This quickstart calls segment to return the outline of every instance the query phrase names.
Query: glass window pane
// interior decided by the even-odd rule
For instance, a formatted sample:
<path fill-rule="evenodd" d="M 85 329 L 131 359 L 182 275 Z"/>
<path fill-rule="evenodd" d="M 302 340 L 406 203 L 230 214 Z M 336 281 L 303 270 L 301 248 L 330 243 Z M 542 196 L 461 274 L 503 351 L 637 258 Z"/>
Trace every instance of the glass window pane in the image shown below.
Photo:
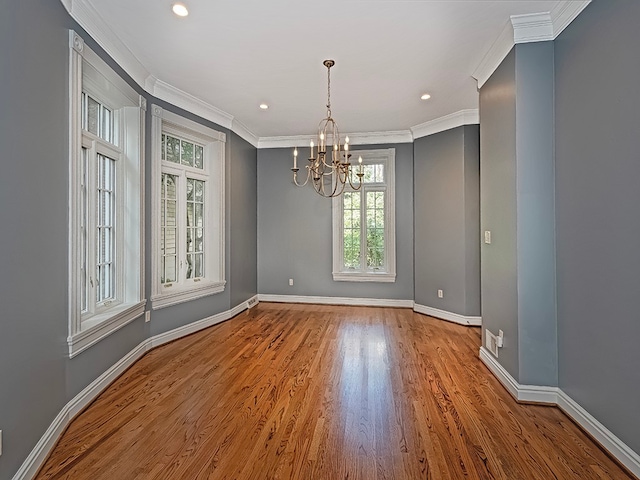
<path fill-rule="evenodd" d="M 187 267 L 186 278 L 189 279 L 193 278 L 193 268 L 194 258 L 193 254 L 188 254 L 187 257 Z"/>
<path fill-rule="evenodd" d="M 184 165 L 193 166 L 194 162 L 194 144 L 183 140 L 181 142 L 181 163 Z"/>
<path fill-rule="evenodd" d="M 101 129 L 101 138 L 108 142 L 113 143 L 113 116 L 111 110 L 103 106 L 102 108 Z"/>
<path fill-rule="evenodd" d="M 195 221 L 194 225 L 198 227 L 202 227 L 203 225 L 203 204 L 195 204 Z"/>
<path fill-rule="evenodd" d="M 201 169 L 203 168 L 203 147 L 198 145 L 195 145 L 195 153 L 194 166 Z"/>
<path fill-rule="evenodd" d="M 174 256 L 166 256 L 164 258 L 165 264 L 165 268 L 164 283 L 168 283 L 175 282 L 177 277 L 177 258 Z"/>
<path fill-rule="evenodd" d="M 194 198 L 194 180 L 188 177 L 187 182 L 187 200 L 191 202 Z"/>
<path fill-rule="evenodd" d="M 195 200 L 199 202 L 203 202 L 204 200 L 204 181 L 195 181 Z"/>
<path fill-rule="evenodd" d="M 164 134 L 162 134 L 161 139 L 161 160 L 165 160 L 166 158 L 166 135 Z"/>
<path fill-rule="evenodd" d="M 167 134 L 166 141 L 166 160 L 170 162 L 179 163 L 180 159 L 180 140 Z"/>
<path fill-rule="evenodd" d="M 203 255 L 201 254 L 197 254 L 193 257 L 195 257 L 194 276 L 196 278 L 203 277 Z"/>
<path fill-rule="evenodd" d="M 100 104 L 95 100 L 89 96 L 87 96 L 87 115 L 86 130 L 96 135 L 96 137 L 99 133 L 99 126 Z"/>

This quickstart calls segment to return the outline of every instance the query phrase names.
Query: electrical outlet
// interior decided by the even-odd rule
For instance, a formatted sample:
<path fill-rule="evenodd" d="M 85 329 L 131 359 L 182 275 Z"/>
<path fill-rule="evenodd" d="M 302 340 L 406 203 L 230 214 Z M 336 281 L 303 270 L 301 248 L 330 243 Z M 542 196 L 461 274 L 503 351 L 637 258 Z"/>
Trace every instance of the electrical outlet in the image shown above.
<path fill-rule="evenodd" d="M 488 231 L 488 230 L 484 232 L 484 240 L 485 244 L 491 244 L 491 231 Z"/>
<path fill-rule="evenodd" d="M 500 349 L 501 348 L 504 346 L 504 332 L 501 330 L 499 330 L 499 333 L 497 337 L 497 345 Z"/>
<path fill-rule="evenodd" d="M 443 298 L 443 291 L 442 289 L 438 289 L 437 293 L 438 297 L 439 298 Z"/>
<path fill-rule="evenodd" d="M 294 281 L 291 277 L 289 280 L 289 286 L 293 286 L 294 285 Z"/>
<path fill-rule="evenodd" d="M 498 358 L 498 337 L 492 333 L 487 329 L 485 329 L 485 346 L 487 350 L 497 358 Z"/>
<path fill-rule="evenodd" d="M 145 314 L 145 322 L 150 322 L 150 311 L 146 311 Z"/>

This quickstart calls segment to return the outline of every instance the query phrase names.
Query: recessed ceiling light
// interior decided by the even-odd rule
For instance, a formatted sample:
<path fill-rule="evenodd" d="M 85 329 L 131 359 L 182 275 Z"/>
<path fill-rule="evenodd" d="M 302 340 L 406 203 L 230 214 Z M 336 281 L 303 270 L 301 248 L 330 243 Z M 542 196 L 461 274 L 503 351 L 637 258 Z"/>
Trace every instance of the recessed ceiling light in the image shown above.
<path fill-rule="evenodd" d="M 172 7 L 173 12 L 177 15 L 183 17 L 187 16 L 189 12 L 188 11 L 185 5 L 184 5 L 180 3 L 175 3 Z"/>
<path fill-rule="evenodd" d="M 264 110 L 268 109 L 270 107 L 267 104 L 263 103 L 259 105 L 259 107 Z"/>
<path fill-rule="evenodd" d="M 421 97 L 422 100 L 427 100 L 431 98 L 431 95 L 429 94 L 423 94 Z"/>

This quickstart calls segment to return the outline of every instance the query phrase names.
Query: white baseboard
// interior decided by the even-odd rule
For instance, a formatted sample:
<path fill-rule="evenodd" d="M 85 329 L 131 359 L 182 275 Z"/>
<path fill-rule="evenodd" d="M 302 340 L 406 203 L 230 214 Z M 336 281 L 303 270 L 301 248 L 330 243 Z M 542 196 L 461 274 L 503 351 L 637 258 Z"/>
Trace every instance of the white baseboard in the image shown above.
<path fill-rule="evenodd" d="M 636 477 L 640 478 L 640 455 L 634 451 L 597 420 L 569 396 L 561 390 L 559 390 L 557 406 L 562 410 L 585 430 L 607 450 Z"/>
<path fill-rule="evenodd" d="M 416 312 L 441 319 L 467 326 L 482 326 L 482 318 L 474 316 L 465 316 L 450 312 L 418 304 L 414 304 L 413 308 Z"/>
<path fill-rule="evenodd" d="M 257 295 L 229 310 L 158 335 L 149 338 L 143 341 L 69 401 L 61 410 L 14 476 L 12 480 L 30 480 L 35 476 L 59 438 L 74 417 L 85 408 L 107 387 L 128 368 L 132 365 L 148 351 L 163 344 L 193 333 L 231 318 L 257 303 Z"/>
<path fill-rule="evenodd" d="M 558 393 L 559 389 L 556 387 L 547 387 L 528 385 L 520 385 L 511 375 L 485 347 L 480 347 L 480 358 L 483 362 L 517 401 L 526 402 L 542 403 L 552 405 L 557 405 Z"/>
<path fill-rule="evenodd" d="M 632 473 L 640 479 L 640 456 L 590 414 L 582 407 L 558 387 L 552 387 L 521 385 L 497 362 L 496 358 L 483 347 L 480 347 L 480 357 L 482 361 L 517 401 L 543 403 L 559 407 L 562 411 L 585 430 L 605 449 Z"/>
<path fill-rule="evenodd" d="M 259 294 L 258 297 L 261 302 L 303 303 L 306 304 L 323 304 L 340 305 L 363 306 L 388 307 L 413 308 L 414 302 L 410 300 L 384 299 L 372 298 L 327 297 L 318 296 L 281 295 L 265 294 Z"/>
<path fill-rule="evenodd" d="M 255 296 L 247 301 L 242 303 L 231 309 L 211 316 L 201 320 L 193 322 L 184 326 L 168 331 L 150 338 L 151 344 L 151 348 L 153 348 L 183 337 L 199 331 L 227 320 L 235 316 L 245 310 L 249 308 L 249 304 L 255 297 Z"/>

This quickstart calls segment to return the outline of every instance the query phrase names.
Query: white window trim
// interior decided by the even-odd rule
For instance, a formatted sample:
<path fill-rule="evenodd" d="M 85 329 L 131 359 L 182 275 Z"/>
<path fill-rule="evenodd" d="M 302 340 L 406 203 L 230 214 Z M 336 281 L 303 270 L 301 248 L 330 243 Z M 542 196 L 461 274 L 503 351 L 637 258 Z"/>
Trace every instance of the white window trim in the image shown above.
<path fill-rule="evenodd" d="M 154 310 L 174 305 L 221 292 L 225 290 L 225 236 L 224 232 L 225 218 L 225 149 L 226 135 L 161 108 L 152 104 L 151 149 L 151 186 L 152 238 L 152 281 L 151 304 Z M 213 218 L 218 219 L 215 225 L 208 221 L 206 236 L 213 239 L 213 249 L 204 255 L 209 256 L 218 254 L 216 265 L 218 270 L 213 276 L 219 280 L 204 280 L 196 284 L 188 284 L 169 292 L 164 291 L 160 279 L 160 198 L 161 192 L 159 187 L 162 173 L 161 146 L 161 138 L 163 131 L 163 126 L 179 135 L 205 144 L 205 155 L 211 156 L 208 161 L 208 189 L 210 208 L 206 214 L 209 219 Z"/>
<path fill-rule="evenodd" d="M 363 164 L 372 163 L 385 163 L 385 181 L 386 185 L 385 206 L 386 215 L 385 222 L 385 257 L 387 264 L 387 272 L 362 272 L 344 271 L 343 266 L 343 242 L 342 195 L 332 199 L 332 213 L 333 233 L 332 237 L 333 251 L 333 281 L 360 282 L 381 282 L 394 283 L 396 278 L 396 252 L 395 241 L 396 237 L 395 224 L 395 148 L 388 149 L 366 150 L 356 150 L 352 151 L 353 156 L 362 156 Z"/>
<path fill-rule="evenodd" d="M 69 334 L 67 340 L 70 359 L 142 315 L 145 307 L 144 260 L 144 125 L 146 105 L 146 99 L 138 94 L 101 59 L 98 55 L 85 45 L 83 39 L 74 31 L 70 29 L 69 86 L 69 204 L 70 208 L 68 293 L 69 315 Z M 81 96 L 83 88 L 83 60 L 100 74 L 112 89 L 110 93 L 126 100 L 129 105 L 136 106 L 137 113 L 130 111 L 126 115 L 138 115 L 139 133 L 132 138 L 124 132 L 121 141 L 133 152 L 132 159 L 136 164 L 138 181 L 137 192 L 124 198 L 128 206 L 138 210 L 129 220 L 135 222 L 139 243 L 135 254 L 125 255 L 121 264 L 126 263 L 134 274 L 134 280 L 121 284 L 116 288 L 124 288 L 123 301 L 106 312 L 94 315 L 89 319 L 83 321 L 80 309 L 80 242 L 79 238 L 80 210 L 79 165 L 83 143 L 83 135 L 81 123 Z M 95 82 L 90 88 L 97 88 L 99 82 Z"/>

